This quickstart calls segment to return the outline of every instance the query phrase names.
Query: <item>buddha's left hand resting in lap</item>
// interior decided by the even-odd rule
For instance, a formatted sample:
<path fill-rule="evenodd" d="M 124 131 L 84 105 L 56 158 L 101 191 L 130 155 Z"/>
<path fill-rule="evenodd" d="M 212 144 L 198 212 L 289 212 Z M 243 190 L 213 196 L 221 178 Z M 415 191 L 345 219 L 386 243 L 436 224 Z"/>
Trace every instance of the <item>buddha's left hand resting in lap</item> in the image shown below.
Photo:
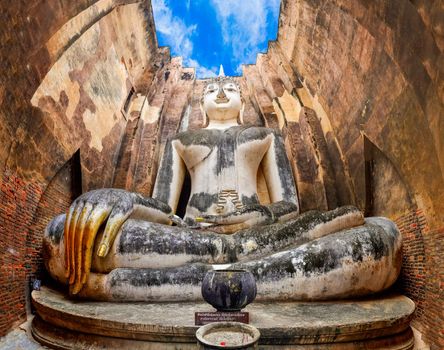
<path fill-rule="evenodd" d="M 74 201 L 67 214 L 56 217 L 46 228 L 44 240 L 45 263 L 52 277 L 69 286 L 71 295 L 99 300 L 142 301 L 200 300 L 200 284 L 206 272 L 214 268 L 241 268 L 251 270 L 257 281 L 259 300 L 308 300 L 353 297 L 377 292 L 388 288 L 396 279 L 400 271 L 401 239 L 395 224 L 384 218 L 364 218 L 358 209 L 348 206 L 325 212 L 312 211 L 299 215 L 295 183 L 280 133 L 270 128 L 241 125 L 243 103 L 239 88 L 230 78 L 219 78 L 206 85 L 202 103 L 207 126 L 199 130 L 180 133 L 167 142 L 151 199 L 119 189 L 102 189 L 85 193 Z M 191 192 L 184 220 L 174 215 L 179 200 L 186 171 L 191 175 Z M 271 204 L 260 205 L 257 189 L 258 170 L 264 174 Z"/>

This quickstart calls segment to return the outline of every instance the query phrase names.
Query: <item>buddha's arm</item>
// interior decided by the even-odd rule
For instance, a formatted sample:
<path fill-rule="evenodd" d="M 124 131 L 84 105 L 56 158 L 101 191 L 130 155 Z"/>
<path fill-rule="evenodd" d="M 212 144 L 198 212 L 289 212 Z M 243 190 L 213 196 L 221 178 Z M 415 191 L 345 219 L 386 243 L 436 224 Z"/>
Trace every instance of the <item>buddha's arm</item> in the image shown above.
<path fill-rule="evenodd" d="M 172 213 L 171 208 L 166 204 L 151 198 L 145 198 L 139 194 L 119 189 L 100 189 L 82 194 L 72 203 L 65 220 L 64 237 L 66 277 L 69 281 L 71 294 L 77 294 L 88 279 L 92 261 L 94 243 L 100 227 L 105 224 L 104 232 L 97 253 L 98 257 L 105 257 L 108 253 L 120 228 L 129 217 L 134 216 L 140 219 L 150 221 L 168 223 Z"/>
<path fill-rule="evenodd" d="M 168 224 L 173 220 L 173 211 L 168 204 L 175 209 L 179 198 L 184 175 L 184 166 L 179 156 L 172 146 L 168 141 L 157 179 L 155 192 L 158 198 L 145 198 L 139 194 L 117 189 L 102 189 L 89 192 L 84 194 L 75 200 L 71 206 L 65 221 L 64 235 L 66 276 L 69 281 L 71 294 L 76 294 L 81 290 L 88 278 L 92 262 L 94 242 L 100 227 L 105 224 L 104 232 L 99 245 L 98 256 L 105 257 L 113 243 L 118 232 L 125 221 L 131 217 L 153 222 Z"/>
<path fill-rule="evenodd" d="M 175 214 L 177 208 L 185 176 L 186 167 L 175 146 L 180 141 L 176 140 L 169 140 L 166 145 L 160 166 L 157 175 L 152 197 L 169 205 Z"/>
<path fill-rule="evenodd" d="M 297 207 L 297 212 L 299 209 L 296 188 L 292 170 L 285 149 L 281 133 L 273 131 L 271 135 L 272 139 L 269 147 L 262 160 L 261 164 L 272 204 L 273 203 L 278 202 L 286 202 L 291 203 Z"/>

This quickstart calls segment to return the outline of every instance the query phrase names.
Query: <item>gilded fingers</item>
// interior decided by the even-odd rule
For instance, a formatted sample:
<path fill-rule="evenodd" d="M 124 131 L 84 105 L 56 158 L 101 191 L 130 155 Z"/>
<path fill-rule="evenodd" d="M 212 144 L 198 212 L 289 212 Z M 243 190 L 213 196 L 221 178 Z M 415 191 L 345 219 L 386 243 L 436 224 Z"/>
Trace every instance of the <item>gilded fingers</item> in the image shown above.
<path fill-rule="evenodd" d="M 94 244 L 94 240 L 100 227 L 109 215 L 110 209 L 102 206 L 89 203 L 85 203 L 83 208 L 76 207 L 75 211 L 80 212 L 74 228 L 71 232 L 74 236 L 74 249 L 70 249 L 70 254 L 74 254 L 74 264 L 71 264 L 71 272 L 69 280 L 71 294 L 77 294 L 82 288 L 85 283 L 91 267 L 91 257 Z M 72 255 L 70 260 L 72 261 Z"/>
<path fill-rule="evenodd" d="M 74 211 L 73 216 L 71 220 L 70 227 L 69 245 L 70 247 L 69 252 L 70 256 L 69 261 L 70 259 L 70 272 L 69 283 L 72 284 L 74 283 L 76 274 L 76 243 L 78 242 L 79 228 L 79 223 L 83 214 L 85 213 L 84 208 L 84 202 L 80 200 Z"/>
<path fill-rule="evenodd" d="M 77 221 L 79 216 L 80 216 L 81 210 L 83 206 L 83 202 L 77 201 L 72 205 L 73 209 L 72 214 L 69 221 L 68 227 L 68 231 L 65 232 L 66 236 L 65 249 L 65 253 L 67 256 L 68 263 L 67 268 L 69 280 L 71 280 L 71 276 L 75 268 L 74 247 L 75 230 Z"/>
<path fill-rule="evenodd" d="M 69 210 L 65 219 L 64 233 L 65 251 L 64 260 L 65 258 L 65 277 L 69 279 L 70 273 L 70 263 L 69 246 L 68 241 L 69 243 L 69 231 L 70 223 L 75 207 L 75 205 L 71 205 L 70 209 Z"/>
<path fill-rule="evenodd" d="M 77 294 L 82 288 L 87 275 L 91 266 L 91 259 L 87 254 L 91 255 L 94 243 L 94 239 L 101 225 L 107 218 L 111 210 L 110 203 L 101 203 L 100 191 L 91 191 L 80 196 L 71 206 L 66 218 L 65 225 L 65 265 L 66 269 L 65 273 L 69 283 L 71 294 Z"/>
<path fill-rule="evenodd" d="M 104 257 L 108 254 L 110 247 L 113 243 L 118 231 L 130 214 L 132 209 L 128 210 L 129 209 L 122 211 L 120 207 L 116 207 L 111 214 L 106 226 L 103 237 L 102 237 L 97 254 L 100 257 Z"/>
<path fill-rule="evenodd" d="M 69 283 L 71 294 L 78 294 L 88 279 L 92 264 L 94 247 L 97 234 L 101 226 L 107 221 L 97 254 L 100 257 L 106 257 L 122 225 L 136 209 L 136 217 L 151 219 L 156 218 L 160 221 L 169 221 L 169 217 L 173 215 L 169 206 L 159 201 L 152 199 L 147 199 L 139 195 L 122 190 L 112 189 L 103 189 L 86 193 L 79 197 L 71 206 L 66 218 L 65 227 L 65 259 L 66 273 Z"/>
<path fill-rule="evenodd" d="M 84 263 L 84 268 L 82 271 L 81 281 L 82 285 L 85 284 L 89 275 L 91 267 L 94 242 L 95 238 L 100 227 L 107 218 L 110 212 L 110 209 L 101 208 L 95 211 L 90 217 L 87 223 L 85 228 L 85 232 L 83 236 L 82 245 L 82 259 Z"/>
<path fill-rule="evenodd" d="M 93 210 L 93 205 L 87 202 L 86 202 L 83 207 L 80 215 L 76 225 L 74 244 L 75 270 L 71 272 L 70 281 L 71 286 L 72 284 L 72 293 L 75 294 L 81 289 L 81 276 L 84 264 L 82 257 L 82 241 L 86 224 Z"/>
<path fill-rule="evenodd" d="M 178 224 L 185 225 L 183 221 L 178 217 L 173 218 L 174 215 L 171 209 L 167 204 L 152 198 L 145 198 L 137 194 L 127 192 L 113 208 L 110 215 L 99 246 L 97 254 L 100 257 L 105 257 L 108 253 L 110 248 L 115 240 L 116 236 L 123 224 L 134 211 L 138 212 L 138 217 L 147 219 L 150 221 L 165 223 L 169 223 L 171 218 Z"/>

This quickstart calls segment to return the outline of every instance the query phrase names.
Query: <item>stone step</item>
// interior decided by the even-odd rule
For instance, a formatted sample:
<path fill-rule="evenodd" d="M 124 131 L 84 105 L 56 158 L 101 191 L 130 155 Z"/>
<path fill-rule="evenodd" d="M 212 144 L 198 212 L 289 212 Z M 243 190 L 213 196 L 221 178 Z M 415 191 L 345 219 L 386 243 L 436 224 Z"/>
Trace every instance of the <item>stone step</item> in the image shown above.
<path fill-rule="evenodd" d="M 40 291 L 33 291 L 32 296 L 33 304 L 37 312 L 32 327 L 33 336 L 42 343 L 53 348 L 62 349 L 71 349 L 75 343 L 75 349 L 195 349 L 196 345 L 195 333 L 198 327 L 194 325 L 194 312 L 214 311 L 210 305 L 203 303 L 118 303 L 77 301 L 68 299 L 64 294 L 43 286 Z M 368 349 L 407 350 L 413 348 L 413 334 L 409 326 L 415 307 L 414 303 L 407 297 L 399 295 L 386 295 L 366 299 L 324 302 L 293 302 L 253 303 L 243 310 L 250 313 L 250 323 L 261 331 L 260 349 L 288 349 L 327 350 Z"/>

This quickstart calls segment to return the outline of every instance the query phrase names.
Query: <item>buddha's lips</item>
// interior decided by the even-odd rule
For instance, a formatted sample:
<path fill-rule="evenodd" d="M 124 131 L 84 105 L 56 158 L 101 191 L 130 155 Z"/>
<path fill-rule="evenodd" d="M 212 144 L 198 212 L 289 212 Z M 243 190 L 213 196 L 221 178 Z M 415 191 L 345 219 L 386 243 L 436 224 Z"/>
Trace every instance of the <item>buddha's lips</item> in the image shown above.
<path fill-rule="evenodd" d="M 216 99 L 215 102 L 216 104 L 220 104 L 229 102 L 230 100 L 227 98 L 219 98 L 221 99 Z"/>

